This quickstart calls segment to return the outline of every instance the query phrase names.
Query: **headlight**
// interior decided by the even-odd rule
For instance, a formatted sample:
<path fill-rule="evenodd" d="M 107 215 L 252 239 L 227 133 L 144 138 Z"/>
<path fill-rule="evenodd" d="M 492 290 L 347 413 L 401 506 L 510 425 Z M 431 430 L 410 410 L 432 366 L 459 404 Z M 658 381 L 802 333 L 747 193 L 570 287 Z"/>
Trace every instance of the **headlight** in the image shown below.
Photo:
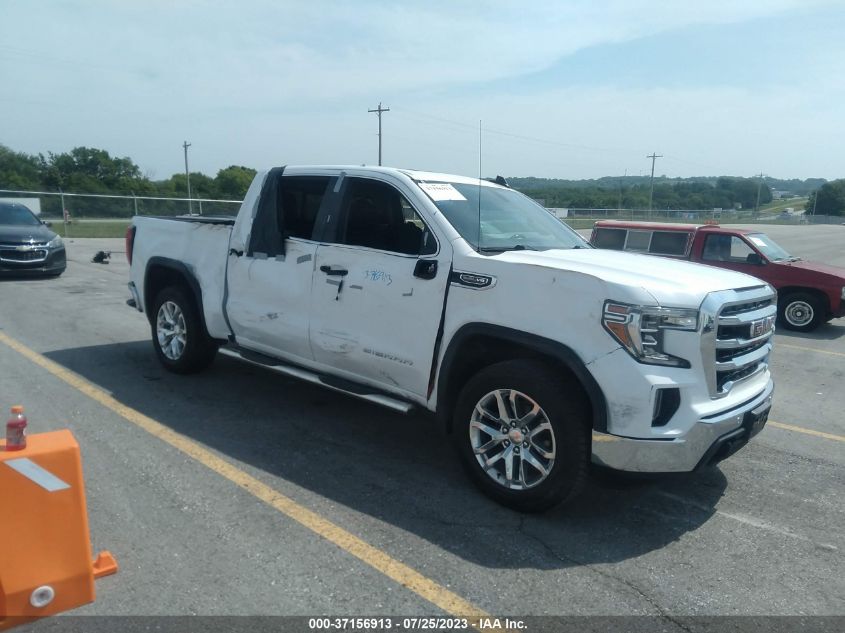
<path fill-rule="evenodd" d="M 607 301 L 604 305 L 602 322 L 606 330 L 639 362 L 649 364 L 688 368 L 690 364 L 687 360 L 670 355 L 663 350 L 664 331 L 669 330 L 696 331 L 698 323 L 698 311 L 693 309 L 665 308 L 654 306 L 635 306 Z"/>
<path fill-rule="evenodd" d="M 58 235 L 48 242 L 46 246 L 49 249 L 56 249 L 64 245 L 61 237 Z"/>
<path fill-rule="evenodd" d="M 845 300 L 845 286 L 843 286 L 843 288 L 841 290 L 841 298 L 844 302 Z"/>

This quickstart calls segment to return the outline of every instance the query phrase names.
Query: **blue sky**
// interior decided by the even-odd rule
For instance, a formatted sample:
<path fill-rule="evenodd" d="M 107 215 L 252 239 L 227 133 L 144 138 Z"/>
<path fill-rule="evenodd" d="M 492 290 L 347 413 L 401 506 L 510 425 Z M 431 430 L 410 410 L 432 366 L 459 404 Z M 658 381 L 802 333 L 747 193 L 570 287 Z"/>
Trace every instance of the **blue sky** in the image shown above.
<path fill-rule="evenodd" d="M 483 173 L 573 178 L 649 173 L 651 151 L 661 154 L 656 172 L 672 176 L 766 173 L 775 177 L 845 177 L 845 37 L 845 2 L 773 0 L 655 2 L 643 0 L 530 2 L 254 2 L 234 3 L 145 1 L 30 2 L 7 0 L 0 5 L 0 81 L 7 88 L 0 96 L 4 124 L 0 143 L 25 152 L 64 151 L 78 145 L 102 147 L 119 156 L 129 155 L 152 177 L 163 178 L 182 169 L 181 141 L 191 141 L 191 168 L 211 174 L 232 163 L 264 168 L 275 164 L 374 163 L 377 159 L 376 117 L 366 111 L 381 102 L 392 109 L 384 117 L 384 163 L 473 175 L 478 173 L 480 120 Z"/>

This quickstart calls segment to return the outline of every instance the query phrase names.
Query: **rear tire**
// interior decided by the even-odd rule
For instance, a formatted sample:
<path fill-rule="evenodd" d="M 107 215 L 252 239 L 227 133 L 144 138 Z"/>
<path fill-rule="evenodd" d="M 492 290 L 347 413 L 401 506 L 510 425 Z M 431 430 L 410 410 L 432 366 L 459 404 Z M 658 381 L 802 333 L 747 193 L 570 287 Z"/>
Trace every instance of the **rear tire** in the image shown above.
<path fill-rule="evenodd" d="M 154 302 L 153 317 L 151 327 L 153 345 L 159 360 L 165 368 L 174 373 L 187 374 L 199 372 L 211 364 L 216 354 L 218 346 L 205 332 L 198 309 L 193 300 L 181 287 L 171 286 L 160 291 Z"/>
<path fill-rule="evenodd" d="M 586 482 L 590 456 L 590 416 L 585 394 L 567 383 L 550 366 L 531 360 L 513 360 L 499 363 L 481 370 L 462 389 L 453 414 L 452 435 L 463 464 L 474 483 L 486 494 L 501 504 L 522 512 L 540 512 L 575 498 Z"/>
<path fill-rule="evenodd" d="M 826 316 L 822 300 L 810 293 L 799 292 L 789 294 L 780 299 L 778 303 L 778 314 L 779 320 L 783 327 L 790 330 L 802 332 L 810 332 L 826 321 Z"/>

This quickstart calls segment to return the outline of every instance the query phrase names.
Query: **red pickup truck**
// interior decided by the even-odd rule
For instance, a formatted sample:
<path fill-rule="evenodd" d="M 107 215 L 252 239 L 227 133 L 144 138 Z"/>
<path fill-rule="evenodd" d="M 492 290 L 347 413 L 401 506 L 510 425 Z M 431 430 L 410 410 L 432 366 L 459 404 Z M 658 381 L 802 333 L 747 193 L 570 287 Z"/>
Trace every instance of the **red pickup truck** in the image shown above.
<path fill-rule="evenodd" d="M 746 273 L 767 282 L 778 291 L 778 320 L 785 328 L 800 331 L 810 331 L 833 318 L 845 316 L 845 268 L 803 261 L 801 258 L 792 256 L 765 234 L 758 231 L 712 225 L 667 224 L 604 220 L 595 223 L 590 241 L 595 247 L 671 257 Z"/>

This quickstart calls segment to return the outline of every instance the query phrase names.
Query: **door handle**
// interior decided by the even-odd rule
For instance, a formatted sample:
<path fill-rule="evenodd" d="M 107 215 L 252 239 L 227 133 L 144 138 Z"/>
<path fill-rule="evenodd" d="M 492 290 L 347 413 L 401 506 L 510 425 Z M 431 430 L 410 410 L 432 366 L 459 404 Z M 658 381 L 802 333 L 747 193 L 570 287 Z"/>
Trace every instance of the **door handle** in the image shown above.
<path fill-rule="evenodd" d="M 233 255 L 237 257 L 241 257 L 243 255 L 243 251 L 242 250 L 238 250 L 234 248 L 230 248 L 229 253 L 230 256 Z"/>
<path fill-rule="evenodd" d="M 327 265 L 323 265 L 319 267 L 321 271 L 330 276 L 345 276 L 348 274 L 348 270 L 344 269 L 336 269 Z"/>

